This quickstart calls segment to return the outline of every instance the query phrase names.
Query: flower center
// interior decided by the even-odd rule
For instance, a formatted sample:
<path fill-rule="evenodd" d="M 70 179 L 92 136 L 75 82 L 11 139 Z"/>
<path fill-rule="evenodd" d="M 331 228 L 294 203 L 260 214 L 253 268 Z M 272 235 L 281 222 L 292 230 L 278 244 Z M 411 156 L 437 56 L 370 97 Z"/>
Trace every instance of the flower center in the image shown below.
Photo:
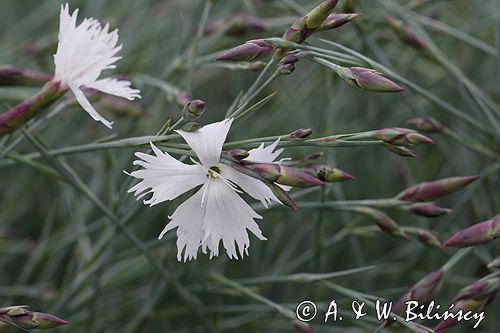
<path fill-rule="evenodd" d="M 218 178 L 221 172 L 221 170 L 220 166 L 216 165 L 215 165 L 208 168 L 208 171 L 206 176 L 209 178 Z"/>

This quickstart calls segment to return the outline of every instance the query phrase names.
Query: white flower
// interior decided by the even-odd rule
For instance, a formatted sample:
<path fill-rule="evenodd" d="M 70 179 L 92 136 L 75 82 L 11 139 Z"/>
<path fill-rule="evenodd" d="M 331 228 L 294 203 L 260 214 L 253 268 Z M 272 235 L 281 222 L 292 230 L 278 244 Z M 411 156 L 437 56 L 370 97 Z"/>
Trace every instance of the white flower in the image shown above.
<path fill-rule="evenodd" d="M 177 131 L 184 139 L 196 154 L 200 163 L 194 161 L 192 165 L 183 163 L 175 159 L 165 152 L 160 151 L 155 145 L 150 143 L 155 155 L 135 153 L 140 160 L 133 161 L 135 165 L 141 165 L 144 169 L 132 172 L 131 176 L 143 180 L 128 191 L 141 198 L 151 193 L 151 197 L 143 202 L 152 206 L 165 201 L 172 200 L 191 189 L 201 186 L 198 191 L 179 206 L 170 217 L 171 220 L 160 234 L 160 239 L 170 230 L 177 228 L 178 261 L 184 251 L 184 260 L 196 259 L 199 246 L 205 254 L 208 248 L 211 257 L 219 255 L 219 244 L 221 240 L 230 258 L 244 257 L 250 244 L 247 229 L 261 240 L 266 240 L 254 219 L 262 219 L 238 194 L 240 189 L 261 202 L 266 208 L 271 201 L 280 202 L 266 184 L 261 181 L 239 172 L 228 166 L 220 163 L 222 148 L 233 119 L 227 120 L 207 125 L 195 132 Z"/>
<path fill-rule="evenodd" d="M 121 50 L 121 45 L 117 46 L 118 38 L 118 30 L 109 32 L 109 23 L 102 27 L 98 21 L 92 18 L 86 18 L 80 25 L 76 25 L 78 9 L 74 11 L 72 15 L 69 14 L 69 5 L 61 5 L 58 48 L 54 57 L 55 67 L 55 80 L 60 81 L 63 87 L 71 90 L 79 103 L 90 115 L 94 119 L 101 122 L 106 126 L 111 128 L 112 123 L 103 118 L 93 107 L 80 88 L 91 88 L 106 93 L 132 100 L 141 97 L 138 90 L 130 88 L 131 82 L 110 78 L 98 79 L 103 70 L 115 68 L 114 63 L 122 57 L 115 56 Z"/>

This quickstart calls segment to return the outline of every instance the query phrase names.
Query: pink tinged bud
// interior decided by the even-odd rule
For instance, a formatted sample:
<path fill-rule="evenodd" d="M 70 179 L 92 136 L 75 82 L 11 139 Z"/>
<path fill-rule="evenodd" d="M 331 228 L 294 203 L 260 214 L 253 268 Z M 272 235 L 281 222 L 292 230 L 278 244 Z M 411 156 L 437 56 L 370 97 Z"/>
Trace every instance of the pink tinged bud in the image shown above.
<path fill-rule="evenodd" d="M 303 170 L 291 167 L 279 165 L 280 164 L 264 163 L 253 163 L 251 164 L 246 164 L 244 167 L 254 172 L 266 180 L 273 183 L 275 182 L 284 185 L 304 188 L 324 185 L 324 182 L 314 177 Z"/>
<path fill-rule="evenodd" d="M 268 186 L 279 200 L 280 200 L 280 202 L 289 207 L 294 211 L 298 211 L 299 209 L 295 202 L 293 200 L 285 190 L 279 186 L 273 183 L 269 183 Z"/>
<path fill-rule="evenodd" d="M 383 141 L 394 145 L 411 146 L 422 144 L 434 144 L 433 140 L 415 131 L 410 129 L 394 127 L 395 128 L 386 128 L 379 130 L 375 132 L 374 137 Z"/>
<path fill-rule="evenodd" d="M 418 301 L 422 303 L 429 301 L 434 297 L 438 290 L 445 272 L 439 270 L 430 273 L 423 278 L 418 282 L 407 290 L 405 294 L 398 300 L 393 309 L 394 313 L 401 313 L 406 307 L 406 302 L 411 300 Z"/>
<path fill-rule="evenodd" d="M 342 170 L 325 165 L 313 165 L 304 170 L 312 175 L 328 183 L 339 182 L 356 179 L 353 176 Z"/>
<path fill-rule="evenodd" d="M 32 320 L 38 324 L 37 329 L 49 329 L 68 324 L 68 322 L 64 320 L 49 314 L 34 312 L 33 315 Z"/>
<path fill-rule="evenodd" d="M 427 230 L 423 229 L 418 229 L 417 233 L 419 241 L 428 247 L 442 250 L 443 246 L 441 242 L 437 236 L 431 232 Z"/>
<path fill-rule="evenodd" d="M 278 69 L 280 75 L 287 75 L 293 73 L 295 70 L 295 64 L 291 63 L 287 64 L 284 64 L 279 66 Z"/>
<path fill-rule="evenodd" d="M 459 310 L 477 312 L 482 310 L 487 305 L 488 305 L 498 292 L 500 288 L 500 272 L 495 272 L 462 289 L 456 297 L 454 298 L 455 306 L 451 311 L 456 314 Z M 451 318 L 447 320 L 443 320 L 435 329 L 435 332 L 440 332 L 459 323 L 456 319 Z"/>
<path fill-rule="evenodd" d="M 277 183 L 294 187 L 299 187 L 304 188 L 324 185 L 324 181 L 316 178 L 311 175 L 303 170 L 291 167 L 285 166 L 280 166 L 280 177 L 276 181 Z"/>
<path fill-rule="evenodd" d="M 487 266 L 489 269 L 500 268 L 500 255 L 499 255 L 489 263 L 488 264 Z"/>
<path fill-rule="evenodd" d="M 384 214 L 384 216 L 380 216 L 375 219 L 376 220 L 376 224 L 378 225 L 380 229 L 397 238 L 400 238 L 405 240 L 409 240 L 410 238 L 400 227 L 394 220 L 387 215 Z"/>
<path fill-rule="evenodd" d="M 19 104 L 10 110 L 0 115 L 0 136 L 15 130 L 32 118 L 49 108 L 53 103 L 64 95 L 67 89 L 62 89 L 60 82 L 54 81 L 49 81 L 42 89 L 42 90 L 32 97 Z"/>
<path fill-rule="evenodd" d="M 354 13 L 342 14 L 334 13 L 329 15 L 317 30 L 318 31 L 324 31 L 333 29 L 338 28 L 350 22 L 358 17 L 362 15 L 363 14 L 358 13 Z"/>
<path fill-rule="evenodd" d="M 223 157 L 237 162 L 243 160 L 249 156 L 249 155 L 248 151 L 241 149 L 232 149 L 234 150 L 227 151 L 223 151 L 222 154 Z"/>
<path fill-rule="evenodd" d="M 221 61 L 253 61 L 258 58 L 266 56 L 271 54 L 273 50 L 272 44 L 260 39 L 247 41 L 243 44 L 233 48 L 224 53 L 216 58 L 216 60 Z"/>
<path fill-rule="evenodd" d="M 317 30 L 329 15 L 337 4 L 338 0 L 326 0 L 305 15 L 294 22 L 283 36 L 284 39 L 292 42 L 301 43 L 309 37 L 313 32 Z"/>
<path fill-rule="evenodd" d="M 64 320 L 49 314 L 37 312 L 33 312 L 27 309 L 27 306 L 15 306 L 11 307 L 5 308 L 0 308 L 0 321 L 25 329 L 48 329 L 57 327 L 63 325 L 68 324 L 68 322 Z"/>
<path fill-rule="evenodd" d="M 462 230 L 458 232 L 453 236 L 445 242 L 445 246 L 452 247 L 466 247 L 483 244 L 487 243 L 496 239 L 500 237 L 500 218 L 495 218 L 477 224 L 470 227 Z"/>
<path fill-rule="evenodd" d="M 407 148 L 403 146 L 399 146 L 386 143 L 384 143 L 384 147 L 393 153 L 394 153 L 400 156 L 407 157 L 415 158 L 416 156 L 412 151 Z"/>
<path fill-rule="evenodd" d="M 409 235 L 388 215 L 378 210 L 366 207 L 357 207 L 355 210 L 364 214 L 371 217 L 379 227 L 380 229 L 397 238 L 401 238 L 406 240 L 410 239 Z"/>
<path fill-rule="evenodd" d="M 313 153 L 310 153 L 303 157 L 300 161 L 300 163 L 305 164 L 309 163 L 310 162 L 314 161 L 320 158 L 324 154 L 321 152 L 317 152 Z"/>
<path fill-rule="evenodd" d="M 455 296 L 454 300 L 457 301 L 467 299 L 480 299 L 489 300 L 493 294 L 495 294 L 500 288 L 500 271 L 490 274 L 478 280 L 472 284 L 465 287 Z"/>
<path fill-rule="evenodd" d="M 9 65 L 0 66 L 0 86 L 34 86 L 44 84 L 52 79 L 53 77 L 52 75 L 41 72 L 25 69 L 14 67 Z"/>
<path fill-rule="evenodd" d="M 386 16 L 386 19 L 391 26 L 398 34 L 401 40 L 405 43 L 419 50 L 423 50 L 427 49 L 427 44 L 424 40 L 414 33 L 408 25 L 401 21 L 391 16 Z"/>
<path fill-rule="evenodd" d="M 279 62 L 279 71 L 281 75 L 291 74 L 295 69 L 295 65 L 298 61 L 299 59 L 298 55 L 300 51 L 294 51 L 287 53 Z"/>
<path fill-rule="evenodd" d="M 417 201 L 426 201 L 441 197 L 461 189 L 468 185 L 479 178 L 479 176 L 465 176 L 463 177 L 454 177 L 446 178 L 430 182 L 424 182 L 411 187 L 398 194 L 396 198 L 401 200 L 414 202 Z"/>
<path fill-rule="evenodd" d="M 450 209 L 444 208 L 432 203 L 425 202 L 423 203 L 415 203 L 410 206 L 410 212 L 411 212 L 416 215 L 427 217 L 439 217 L 446 214 L 450 213 L 451 211 Z"/>
<path fill-rule="evenodd" d="M 339 67 L 337 70 L 337 74 L 348 84 L 353 87 L 363 90 L 375 92 L 400 92 L 405 91 L 405 89 L 392 81 L 386 78 L 379 72 L 375 70 L 366 68 L 358 67 L 352 67 L 348 68 L 344 67 Z"/>
<path fill-rule="evenodd" d="M 203 114 L 205 112 L 206 104 L 204 101 L 200 100 L 196 99 L 198 100 L 193 100 L 186 103 L 183 108 L 182 113 L 182 117 L 187 120 L 196 120 L 200 118 Z"/>
<path fill-rule="evenodd" d="M 461 310 L 465 313 L 469 311 L 474 312 L 481 311 L 485 305 L 485 301 L 479 301 L 471 299 L 467 299 L 469 300 L 464 300 L 454 303 L 455 306 L 449 311 L 454 314 Z M 442 321 L 434 328 L 434 332 L 438 333 L 453 326 L 457 325 L 458 321 L 456 318 L 449 318 Z"/>
<path fill-rule="evenodd" d="M 313 132 L 311 128 L 301 128 L 294 131 L 288 135 L 288 139 L 292 141 L 299 141 L 304 140 L 308 138 L 312 135 Z"/>
<path fill-rule="evenodd" d="M 406 122 L 409 125 L 414 127 L 419 130 L 429 132 L 442 132 L 444 126 L 438 121 L 435 118 L 426 116 L 427 117 L 420 117 L 411 119 Z"/>

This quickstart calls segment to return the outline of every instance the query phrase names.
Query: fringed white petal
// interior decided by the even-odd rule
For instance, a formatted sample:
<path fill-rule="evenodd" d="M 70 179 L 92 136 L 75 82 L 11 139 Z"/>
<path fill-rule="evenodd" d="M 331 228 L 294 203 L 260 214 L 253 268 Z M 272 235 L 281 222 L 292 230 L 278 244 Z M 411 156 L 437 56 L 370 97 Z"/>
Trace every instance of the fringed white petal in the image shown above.
<path fill-rule="evenodd" d="M 224 143 L 233 120 L 234 119 L 225 119 L 225 120 L 207 125 L 194 132 L 188 132 L 180 130 L 175 131 L 180 134 L 199 158 L 202 164 L 208 167 L 219 164 L 222 147 Z"/>
<path fill-rule="evenodd" d="M 222 174 L 228 179 L 232 182 L 239 186 L 242 190 L 257 200 L 258 200 L 267 208 L 272 201 L 281 203 L 268 186 L 264 182 L 242 173 L 226 165 L 222 165 Z"/>
<path fill-rule="evenodd" d="M 167 153 L 159 150 L 154 144 L 150 143 L 155 155 L 151 155 L 140 153 L 135 154 L 140 160 L 135 160 L 133 164 L 142 166 L 144 169 L 132 172 L 128 175 L 143 180 L 128 190 L 129 193 L 133 192 L 135 196 L 139 199 L 151 193 L 153 195 L 143 203 L 152 206 L 165 201 L 174 199 L 184 193 L 194 188 L 203 184 L 207 179 L 206 174 L 207 170 L 202 166 L 185 164 L 175 159 Z"/>
<path fill-rule="evenodd" d="M 283 152 L 284 148 L 281 148 L 275 151 L 274 151 L 279 143 L 280 139 L 278 139 L 273 143 L 265 147 L 263 142 L 258 148 L 252 149 L 248 151 L 249 155 L 245 160 L 260 163 L 270 163 L 274 162 L 279 155 Z"/>
<path fill-rule="evenodd" d="M 106 127 L 111 128 L 113 123 L 107 120 L 98 113 L 91 104 L 84 94 L 79 88 L 80 87 L 75 86 L 72 84 L 70 84 L 69 87 L 78 102 L 82 107 L 94 120 L 102 122 Z"/>
<path fill-rule="evenodd" d="M 131 84 L 129 81 L 106 78 L 104 79 L 98 80 L 87 85 L 88 88 L 92 88 L 100 91 L 105 93 L 125 98 L 129 100 L 133 100 L 136 98 L 141 98 L 139 90 L 130 88 Z"/>
<path fill-rule="evenodd" d="M 211 257 L 219 255 L 219 245 L 221 241 L 229 257 L 237 259 L 247 254 L 250 243 L 248 231 L 252 232 L 256 237 L 262 240 L 266 240 L 254 219 L 261 218 L 231 187 L 219 180 L 216 179 L 208 182 L 195 194 L 178 207 L 171 217 L 171 221 L 160 234 L 160 238 L 169 231 L 177 227 L 177 237 L 178 259 L 181 260 L 184 251 L 184 261 L 196 259 L 198 250 L 201 245 L 202 249 L 209 249 Z"/>

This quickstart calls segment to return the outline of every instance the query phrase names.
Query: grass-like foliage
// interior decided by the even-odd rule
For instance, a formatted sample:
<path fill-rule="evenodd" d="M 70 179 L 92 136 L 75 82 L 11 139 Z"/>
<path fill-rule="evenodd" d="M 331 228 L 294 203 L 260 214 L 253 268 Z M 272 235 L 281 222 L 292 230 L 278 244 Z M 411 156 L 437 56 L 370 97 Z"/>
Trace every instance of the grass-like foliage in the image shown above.
<path fill-rule="evenodd" d="M 499 332 L 500 303 L 494 299 L 500 287 L 499 258 L 500 210 L 500 7 L 498 0 L 471 1 L 387 0 L 199 0 L 69 1 L 58 38 L 61 2 L 53 0 L 32 1 L 2 0 L 0 8 L 0 332 L 50 328 L 63 332 L 410 332 L 472 332 L 475 321 L 405 320 L 405 301 L 438 302 L 445 311 L 452 302 L 458 308 L 485 313 L 477 332 Z M 190 138 L 206 138 L 200 145 L 210 152 L 216 140 L 208 129 L 221 125 L 229 131 L 221 153 L 210 163 L 200 155 Z M 180 181 L 171 169 L 159 171 L 155 167 L 175 162 L 161 151 L 190 166 L 184 169 L 206 168 L 199 184 L 188 187 L 189 177 Z M 310 322 L 298 322 L 295 307 L 306 299 L 318 304 L 318 316 Z M 394 302 L 395 323 L 378 320 L 375 309 L 377 299 Z M 227 174 L 239 173 L 269 193 L 261 199 Z M 279 157 L 259 161 L 252 153 L 262 144 L 284 150 Z M 79 7 L 77 25 L 86 17 L 110 23 L 109 32 L 95 21 L 84 21 L 82 30 L 71 26 L 71 13 Z M 335 299 L 343 321 L 324 320 L 330 302 Z M 351 301 L 365 302 L 366 317 L 355 320 Z M 198 196 L 202 203 L 182 211 L 181 204 Z M 159 234 L 170 220 L 180 229 Z M 243 234 L 227 240 L 244 220 Z M 254 229 L 252 209 L 263 217 Z"/>

